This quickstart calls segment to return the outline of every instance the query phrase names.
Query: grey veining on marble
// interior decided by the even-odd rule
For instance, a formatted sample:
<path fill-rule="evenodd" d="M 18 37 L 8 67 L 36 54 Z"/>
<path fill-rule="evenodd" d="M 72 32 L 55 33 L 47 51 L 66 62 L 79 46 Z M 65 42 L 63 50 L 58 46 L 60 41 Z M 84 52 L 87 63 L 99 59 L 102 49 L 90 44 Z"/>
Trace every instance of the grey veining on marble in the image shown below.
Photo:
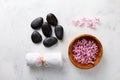
<path fill-rule="evenodd" d="M 0 80 L 119 80 L 120 78 L 120 46 L 120 0 L 0 0 Z M 102 59 L 99 64 L 95 67 L 91 69 L 87 70 L 84 70 L 76 68 L 69 60 L 68 56 L 68 52 L 67 52 L 70 41 L 77 36 L 84 33 L 89 33 L 95 35 L 100 40 L 102 44 L 104 49 L 104 53 Z M 30 26 L 31 21 L 37 17 L 41 16 L 45 18 L 47 14 L 53 12 L 58 18 L 59 22 L 64 28 L 65 33 L 63 41 L 59 41 L 56 45 L 50 48 L 45 48 L 42 43 L 38 45 L 33 44 L 30 37 L 33 30 Z M 64 64 L 62 69 L 37 68 L 29 68 L 26 64 L 25 59 L 25 55 L 29 52 L 38 52 L 43 53 L 54 52 L 57 51 L 61 51 L 64 57 Z M 86 27 L 80 28 L 81 27 L 76 27 L 72 24 L 72 20 L 76 19 L 80 19 L 82 17 L 92 18 L 97 17 L 95 16 L 100 17 L 101 21 L 101 24 L 96 26 L 98 28 L 95 30 L 93 30 Z M 39 31 L 41 33 L 42 33 L 40 29 Z M 44 35 L 43 38 L 45 38 Z"/>

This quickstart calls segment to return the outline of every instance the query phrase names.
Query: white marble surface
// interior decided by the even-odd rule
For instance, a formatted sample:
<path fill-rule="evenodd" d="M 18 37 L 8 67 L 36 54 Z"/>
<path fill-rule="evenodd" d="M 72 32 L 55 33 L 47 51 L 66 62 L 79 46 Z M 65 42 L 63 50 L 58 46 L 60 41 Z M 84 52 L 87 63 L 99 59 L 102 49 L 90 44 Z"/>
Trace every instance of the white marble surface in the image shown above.
<path fill-rule="evenodd" d="M 119 80 L 120 78 L 120 51 L 119 53 L 120 47 L 120 0 L 0 0 L 0 80 Z M 98 38 L 101 42 L 104 48 L 104 53 L 102 59 L 99 64 L 95 67 L 91 69 L 87 70 L 77 69 L 74 65 L 73 66 L 69 60 L 67 53 L 68 46 L 71 40 L 75 37 L 84 33 L 88 33 L 92 34 Z M 45 18 L 48 13 L 50 13 L 50 12 L 54 13 L 58 17 L 59 21 L 60 24 L 64 26 L 65 36 L 64 34 L 64 39 L 63 41 L 59 41 L 56 45 L 50 48 L 45 48 L 42 43 L 38 45 L 33 44 L 30 38 L 31 34 L 33 31 L 30 26 L 31 21 L 37 17 L 41 16 Z M 63 69 L 30 68 L 26 66 L 25 57 L 26 53 L 31 52 L 38 52 L 43 53 L 52 52 L 56 52 L 59 51 L 63 53 L 64 57 L 64 64 Z M 95 30 L 93 30 L 86 27 L 82 28 L 73 26 L 72 21 L 74 19 L 84 17 L 88 17 L 92 18 L 96 16 L 101 18 L 101 25 L 95 26 L 98 28 Z M 41 33 L 41 30 L 38 31 Z"/>

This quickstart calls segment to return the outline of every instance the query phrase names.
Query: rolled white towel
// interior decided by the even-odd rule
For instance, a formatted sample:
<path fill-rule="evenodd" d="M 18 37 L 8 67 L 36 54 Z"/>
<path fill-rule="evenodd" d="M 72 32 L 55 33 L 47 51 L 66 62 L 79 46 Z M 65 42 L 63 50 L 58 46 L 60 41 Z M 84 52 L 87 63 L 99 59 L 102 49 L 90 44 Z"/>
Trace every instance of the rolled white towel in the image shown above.
<path fill-rule="evenodd" d="M 28 53 L 26 56 L 26 61 L 28 66 L 34 66 L 38 67 L 42 66 L 43 62 L 42 59 L 43 57 L 44 56 L 38 53 Z"/>
<path fill-rule="evenodd" d="M 63 61 L 62 54 L 59 52 L 55 52 L 57 53 L 45 54 L 44 53 L 44 58 L 45 62 L 44 60 L 44 66 L 47 67 L 62 67 L 63 65 Z"/>
<path fill-rule="evenodd" d="M 47 67 L 62 67 L 63 63 L 62 54 L 59 52 L 55 52 L 57 53 L 46 53 L 42 55 L 43 54 L 37 53 L 28 53 L 26 56 L 26 61 L 28 66 L 34 66 L 38 67 L 42 66 Z"/>

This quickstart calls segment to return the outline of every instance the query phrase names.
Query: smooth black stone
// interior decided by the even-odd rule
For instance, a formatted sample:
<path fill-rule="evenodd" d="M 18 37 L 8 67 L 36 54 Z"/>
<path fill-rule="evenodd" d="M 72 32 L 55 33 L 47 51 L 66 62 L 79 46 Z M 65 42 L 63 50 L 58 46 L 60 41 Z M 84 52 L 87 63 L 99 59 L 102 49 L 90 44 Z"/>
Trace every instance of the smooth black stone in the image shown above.
<path fill-rule="evenodd" d="M 56 44 L 58 41 L 55 37 L 49 37 L 45 39 L 44 39 L 43 43 L 45 47 L 50 47 Z"/>
<path fill-rule="evenodd" d="M 31 41 L 32 39 L 33 43 L 40 43 L 42 41 L 42 37 L 40 33 L 36 31 L 34 31 L 31 36 Z"/>
<path fill-rule="evenodd" d="M 42 31 L 44 35 L 44 36 L 49 37 L 50 37 L 52 33 L 52 29 L 50 25 L 46 22 L 44 23 L 43 23 L 42 27 Z"/>
<path fill-rule="evenodd" d="M 63 39 L 64 31 L 63 27 L 61 25 L 57 25 L 59 26 L 56 26 L 54 30 L 55 32 L 56 37 L 60 40 L 62 40 Z"/>
<path fill-rule="evenodd" d="M 35 19 L 31 22 L 31 27 L 36 30 L 41 28 L 43 23 L 43 18 L 41 17 L 39 17 Z"/>
<path fill-rule="evenodd" d="M 56 26 L 58 23 L 58 21 L 55 15 L 51 13 L 47 14 L 47 15 L 46 19 L 48 23 L 54 26 Z"/>

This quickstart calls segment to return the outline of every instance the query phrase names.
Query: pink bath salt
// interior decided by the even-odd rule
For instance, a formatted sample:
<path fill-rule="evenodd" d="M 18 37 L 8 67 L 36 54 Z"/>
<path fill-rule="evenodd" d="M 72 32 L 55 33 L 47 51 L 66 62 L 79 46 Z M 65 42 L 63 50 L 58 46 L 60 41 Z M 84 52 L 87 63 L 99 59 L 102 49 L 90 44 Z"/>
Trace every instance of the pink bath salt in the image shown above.
<path fill-rule="evenodd" d="M 78 40 L 73 46 L 73 56 L 76 61 L 82 64 L 94 64 L 94 62 L 96 59 L 96 57 L 98 53 L 98 47 L 94 41 L 87 40 L 85 39 L 81 39 L 83 40 Z"/>

